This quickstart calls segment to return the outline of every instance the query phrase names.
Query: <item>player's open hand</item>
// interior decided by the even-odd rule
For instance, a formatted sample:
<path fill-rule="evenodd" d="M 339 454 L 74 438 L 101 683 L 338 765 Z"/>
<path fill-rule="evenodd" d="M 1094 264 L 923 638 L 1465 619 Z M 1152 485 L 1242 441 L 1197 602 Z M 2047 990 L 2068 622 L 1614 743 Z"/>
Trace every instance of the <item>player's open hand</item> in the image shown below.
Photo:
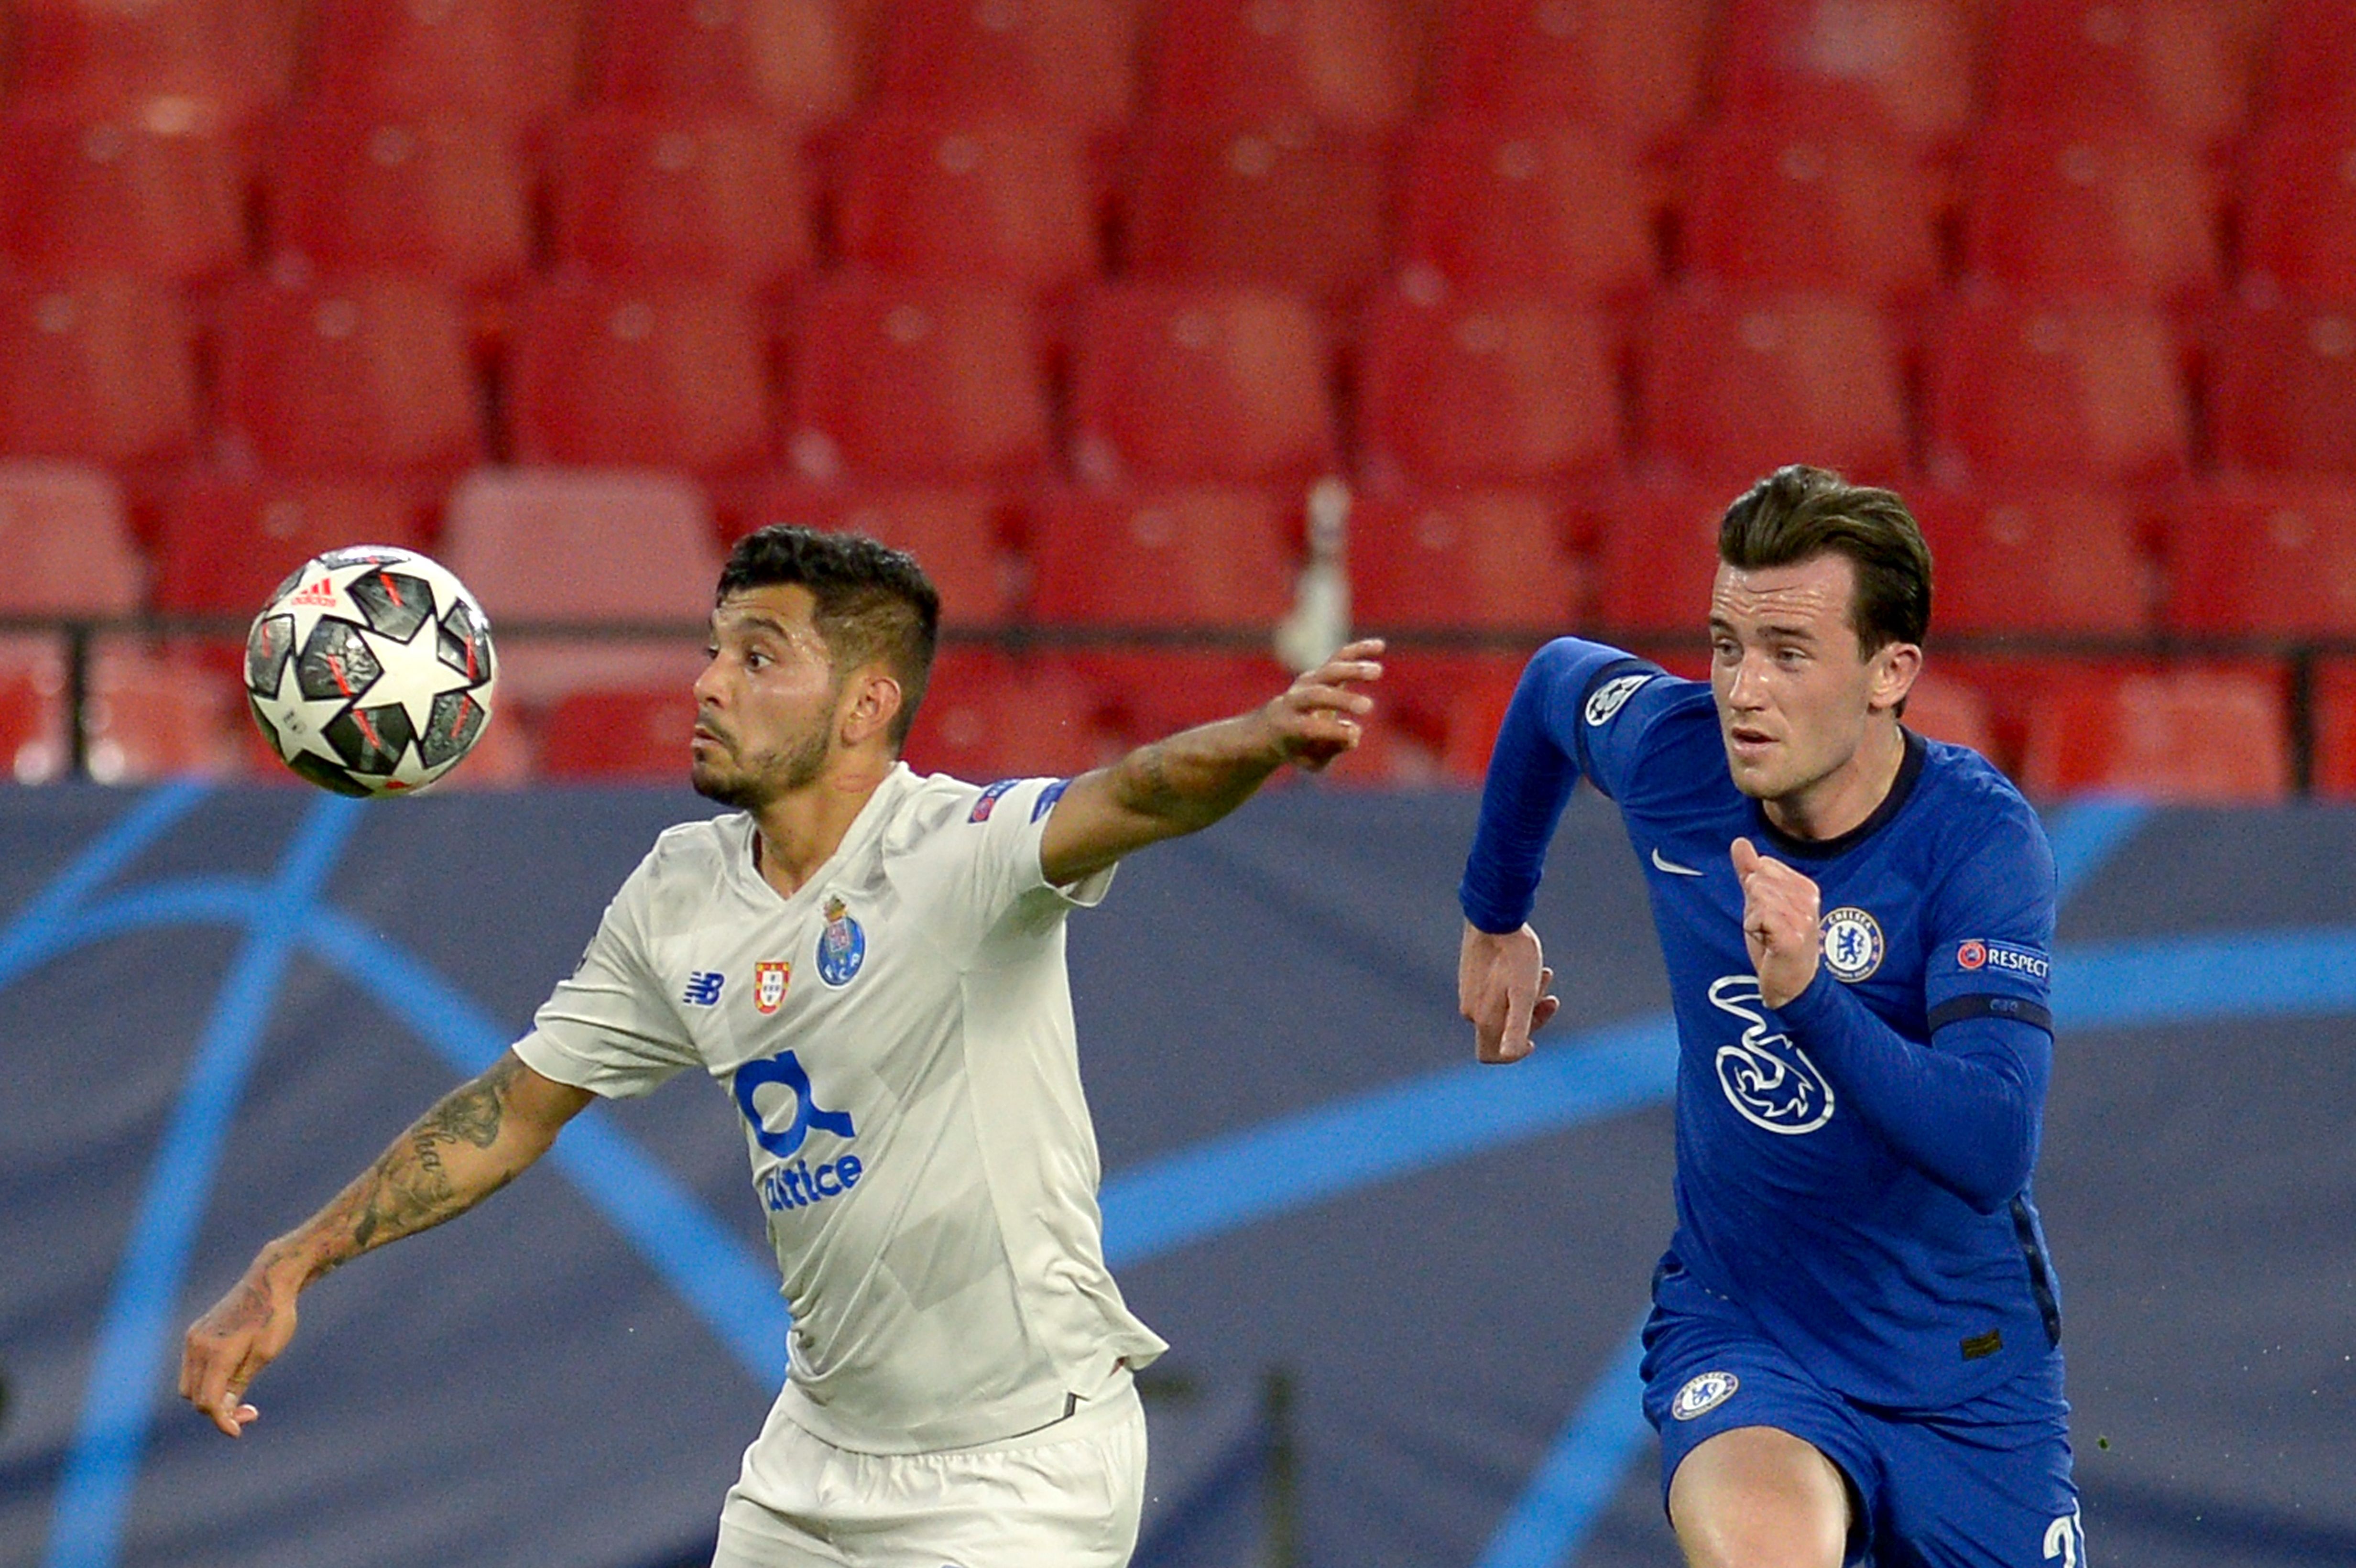
<path fill-rule="evenodd" d="M 1357 744 L 1363 733 L 1363 720 L 1375 706 L 1372 699 L 1355 688 L 1379 679 L 1384 670 L 1377 658 L 1386 647 L 1381 639 L 1365 639 L 1344 645 L 1321 666 L 1300 676 L 1286 691 L 1267 705 L 1262 713 L 1275 730 L 1285 759 L 1311 771 L 1318 771 Z"/>
<path fill-rule="evenodd" d="M 243 1399 L 252 1380 L 286 1347 L 296 1328 L 294 1288 L 275 1280 L 259 1259 L 241 1280 L 187 1329 L 177 1392 L 230 1437 L 240 1436 L 243 1426 L 258 1418 L 258 1410 Z"/>
<path fill-rule="evenodd" d="M 1821 957 L 1819 889 L 1813 880 L 1786 864 L 1761 855 L 1746 837 L 1731 843 L 1732 863 L 1744 896 L 1743 930 L 1746 946 L 1761 987 L 1761 998 L 1770 1008 L 1782 1007 L 1804 991 L 1814 977 Z"/>
<path fill-rule="evenodd" d="M 1554 972 L 1544 965 L 1540 940 L 1526 923 L 1516 932 L 1500 934 L 1483 932 L 1467 923 L 1460 952 L 1460 1013 L 1475 1026 L 1477 1060 L 1485 1063 L 1511 1063 L 1527 1056 L 1532 1049 L 1531 1035 L 1558 1011 L 1559 999 L 1548 992 Z"/>

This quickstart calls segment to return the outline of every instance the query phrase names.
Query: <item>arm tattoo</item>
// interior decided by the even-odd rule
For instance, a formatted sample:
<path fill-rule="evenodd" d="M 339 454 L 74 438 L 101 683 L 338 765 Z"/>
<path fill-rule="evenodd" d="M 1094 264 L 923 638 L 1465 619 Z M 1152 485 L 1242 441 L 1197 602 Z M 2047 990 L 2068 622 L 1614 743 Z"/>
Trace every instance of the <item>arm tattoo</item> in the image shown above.
<path fill-rule="evenodd" d="M 1157 742 L 1140 749 L 1131 759 L 1135 766 L 1125 771 L 1124 804 L 1133 810 L 1147 816 L 1167 816 L 1182 805 L 1182 797 L 1169 779 L 1166 742 Z"/>
<path fill-rule="evenodd" d="M 505 1121 L 507 1090 L 522 1069 L 511 1057 L 504 1057 L 489 1072 L 453 1091 L 423 1115 L 321 1215 L 328 1249 L 320 1274 L 373 1247 L 436 1225 L 464 1211 L 512 1180 L 516 1168 L 477 1173 L 465 1182 L 454 1178 L 443 1157 L 444 1149 L 461 1145 L 485 1151 L 496 1145 Z"/>

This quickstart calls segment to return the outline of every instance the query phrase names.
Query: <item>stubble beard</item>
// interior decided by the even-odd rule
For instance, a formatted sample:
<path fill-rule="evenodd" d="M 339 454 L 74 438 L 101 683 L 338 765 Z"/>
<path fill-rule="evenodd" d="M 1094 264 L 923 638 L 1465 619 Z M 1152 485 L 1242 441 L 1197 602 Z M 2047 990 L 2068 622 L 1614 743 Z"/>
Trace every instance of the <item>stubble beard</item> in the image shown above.
<path fill-rule="evenodd" d="M 768 753 L 726 773 L 700 763 L 691 765 L 691 784 L 698 795 L 732 808 L 757 812 L 776 800 L 809 786 L 823 775 L 830 752 L 829 732 L 819 728 L 802 737 L 785 752 Z"/>

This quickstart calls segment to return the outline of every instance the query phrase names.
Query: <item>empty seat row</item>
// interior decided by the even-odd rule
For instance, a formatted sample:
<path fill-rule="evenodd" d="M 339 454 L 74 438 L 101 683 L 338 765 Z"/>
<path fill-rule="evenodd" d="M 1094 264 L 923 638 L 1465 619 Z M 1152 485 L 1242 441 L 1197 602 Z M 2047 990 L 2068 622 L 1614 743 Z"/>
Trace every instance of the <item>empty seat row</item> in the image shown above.
<path fill-rule="evenodd" d="M 1120 178 L 1107 175 L 1082 135 L 1035 121 L 926 109 L 863 116 L 842 137 L 831 179 L 783 122 L 744 114 L 598 111 L 564 122 L 541 161 L 493 125 L 443 116 L 369 117 L 337 105 L 291 122 L 261 161 L 265 256 L 281 264 L 419 274 L 476 292 L 512 289 L 539 267 L 774 289 L 819 268 L 826 229 L 842 263 L 901 273 L 987 277 L 1038 291 L 1062 290 L 1108 271 L 1259 282 L 1346 302 L 1392 267 L 1427 268 L 1457 285 L 1510 286 L 1573 298 L 1628 298 L 1675 274 L 1919 299 L 1954 273 L 2017 289 L 2197 304 L 2238 278 L 2295 292 L 2346 291 L 2356 274 L 2356 122 L 2278 125 L 2255 140 L 2238 179 L 2147 129 L 2001 122 L 1982 131 L 1963 167 L 1959 256 L 1946 257 L 1945 178 L 1886 133 L 1730 119 L 1703 132 L 1683 174 L 1668 181 L 1590 130 L 1459 121 L 1424 126 L 1398 153 L 1309 129 L 1155 124 L 1143 133 Z M 230 137 L 166 133 L 112 120 L 0 122 L 0 253 L 32 272 L 107 270 L 209 286 L 248 264 L 247 196 L 255 161 Z M 547 235 L 536 233 L 534 187 L 543 161 L 551 197 Z M 2240 254 L 2227 259 L 2227 208 L 2239 208 Z M 1663 257 L 1664 215 L 1680 238 Z"/>
<path fill-rule="evenodd" d="M 1130 283 L 1091 290 L 1077 311 L 1065 398 L 1049 318 L 1018 292 L 947 283 L 841 274 L 822 281 L 779 318 L 730 290 L 553 280 L 518 301 L 497 386 L 501 423 L 488 426 L 463 301 L 406 280 L 247 281 L 223 303 L 209 412 L 199 392 L 196 328 L 171 292 L 116 277 L 0 286 L 0 453 L 142 466 L 207 456 L 289 474 L 444 476 L 492 456 L 530 463 L 682 469 L 715 480 L 787 466 L 809 482 L 979 480 L 1071 471 L 1090 482 L 1301 483 L 1351 458 L 1372 485 L 1534 483 L 1617 472 L 1625 463 L 1714 477 L 1802 459 L 1887 479 L 1917 471 L 1959 485 L 2019 475 L 2148 484 L 2198 467 L 2356 472 L 2356 304 L 2234 303 L 2191 339 L 2158 311 L 2117 304 L 2040 304 L 1971 291 L 1944 300 L 1922 345 L 1919 407 L 1908 386 L 1917 350 L 1903 320 L 1854 295 L 1681 289 L 1636 317 L 1512 296 L 1472 296 L 1414 282 L 1377 300 L 1345 347 L 1304 300 L 1260 292 Z M 1345 360 L 1355 368 L 1355 429 L 1343 430 L 1335 388 Z M 2195 402 L 2206 412 L 2206 451 L 2195 447 Z"/>
<path fill-rule="evenodd" d="M 119 486 L 75 464 L 0 464 L 0 614 L 34 616 L 251 615 L 284 575 L 316 551 L 362 541 L 432 549 L 462 575 L 501 624 L 692 627 L 701 620 L 730 535 L 772 521 L 865 532 L 914 552 L 942 589 L 945 624 L 965 632 L 1029 627 L 1267 634 L 1293 606 L 1304 555 L 1303 497 L 1286 488 L 962 489 L 817 491 L 787 476 L 763 487 L 734 519 L 717 520 L 702 491 L 681 476 L 628 471 L 483 469 L 455 485 L 439 518 L 404 488 L 201 475 L 179 486 L 147 551 L 131 531 Z M 2207 483 L 2145 509 L 2107 490 L 2013 484 L 1975 493 L 1926 485 L 1909 491 L 1938 563 L 1935 624 L 1940 637 L 1983 646 L 2040 635 L 2140 644 L 2159 632 L 2208 648 L 2356 638 L 2356 479 Z M 1568 495 L 1524 488 L 1358 496 L 1347 513 L 1344 562 L 1355 623 L 1390 634 L 1535 637 L 1584 625 L 1672 648 L 1692 645 L 1709 600 L 1716 519 L 1741 482 L 1610 485 Z"/>
<path fill-rule="evenodd" d="M 1751 106 L 1795 104 L 1950 144 L 1983 106 L 2032 113 L 2063 104 L 2143 121 L 2205 144 L 2234 136 L 2256 114 L 2348 106 L 2351 47 L 2330 0 L 2037 0 L 2000 6 L 1930 0 L 447 0 L 428 8 L 382 0 L 324 0 L 307 35 L 294 0 L 158 0 L 133 10 L 88 0 L 16 0 L 18 95 L 104 105 L 153 118 L 245 125 L 296 93 L 403 110 L 444 105 L 530 128 L 578 99 L 745 105 L 825 123 L 874 94 L 929 103 L 1007 104 L 1098 129 L 1148 112 L 1309 119 L 1359 132 L 1394 129 L 1419 112 L 1541 114 L 1596 124 L 1636 144 L 1671 135 L 1715 95 Z"/>

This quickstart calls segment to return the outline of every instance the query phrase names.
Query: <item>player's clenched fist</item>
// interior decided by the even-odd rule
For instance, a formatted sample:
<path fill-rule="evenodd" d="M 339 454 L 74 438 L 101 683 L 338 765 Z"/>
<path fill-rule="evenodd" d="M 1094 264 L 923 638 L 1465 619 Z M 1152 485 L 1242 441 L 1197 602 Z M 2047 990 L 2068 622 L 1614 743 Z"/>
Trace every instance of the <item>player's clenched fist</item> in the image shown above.
<path fill-rule="evenodd" d="M 1732 863 L 1744 896 L 1742 923 L 1746 945 L 1760 984 L 1762 1001 L 1770 1008 L 1781 1008 L 1804 990 L 1814 976 L 1820 959 L 1819 889 L 1814 881 L 1788 865 L 1761 855 L 1748 838 L 1737 838 L 1731 845 Z"/>

